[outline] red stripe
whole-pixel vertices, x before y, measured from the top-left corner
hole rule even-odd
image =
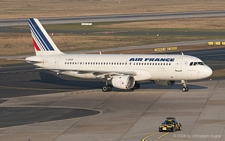
[[[34,46],[37,51],[41,51],[34,39],[32,38]]]

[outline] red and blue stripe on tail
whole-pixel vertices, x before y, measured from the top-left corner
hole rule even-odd
[[[34,18],[29,18],[29,24],[31,32],[33,43],[35,50],[37,56],[42,55],[52,55],[63,54],[57,47],[50,37],[41,24],[38,19]]]

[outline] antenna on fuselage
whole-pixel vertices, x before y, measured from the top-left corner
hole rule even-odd
[[[181,51],[181,55],[184,55],[183,51],[182,53]]]
[[[102,54],[100,50],[99,52],[100,56]]]

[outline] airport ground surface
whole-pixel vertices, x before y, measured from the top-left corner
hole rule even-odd
[[[144,140],[148,141],[153,140],[208,140],[210,141],[225,140],[224,132],[225,126],[225,109],[224,102],[225,98],[224,91],[225,80],[221,79],[206,80],[191,82],[188,85],[191,91],[183,93],[181,90],[182,85],[178,83],[170,87],[160,86],[150,82],[142,84],[140,90],[132,91],[125,91],[114,88],[112,92],[104,93],[100,89],[105,82],[76,79],[43,71],[35,70],[34,67],[28,64],[22,65],[17,65],[1,66],[0,71],[0,139],[6,141],[16,140],[21,141],[27,140],[34,141],[52,141],[72,141],[76,140],[83,141],[133,141]],[[224,63],[225,59],[224,54],[224,49],[214,49],[216,50],[195,51],[185,52],[185,54],[193,55],[200,58],[214,70],[225,68]],[[158,133],[158,127],[167,116],[174,116],[183,126],[183,130],[172,133],[163,132]]]

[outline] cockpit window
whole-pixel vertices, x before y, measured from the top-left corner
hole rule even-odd
[[[190,62],[189,66],[204,65],[204,63],[202,62]]]
[[[202,62],[198,62],[198,65],[204,65],[204,63]]]
[[[197,64],[197,62],[194,62],[194,66],[198,65]]]

